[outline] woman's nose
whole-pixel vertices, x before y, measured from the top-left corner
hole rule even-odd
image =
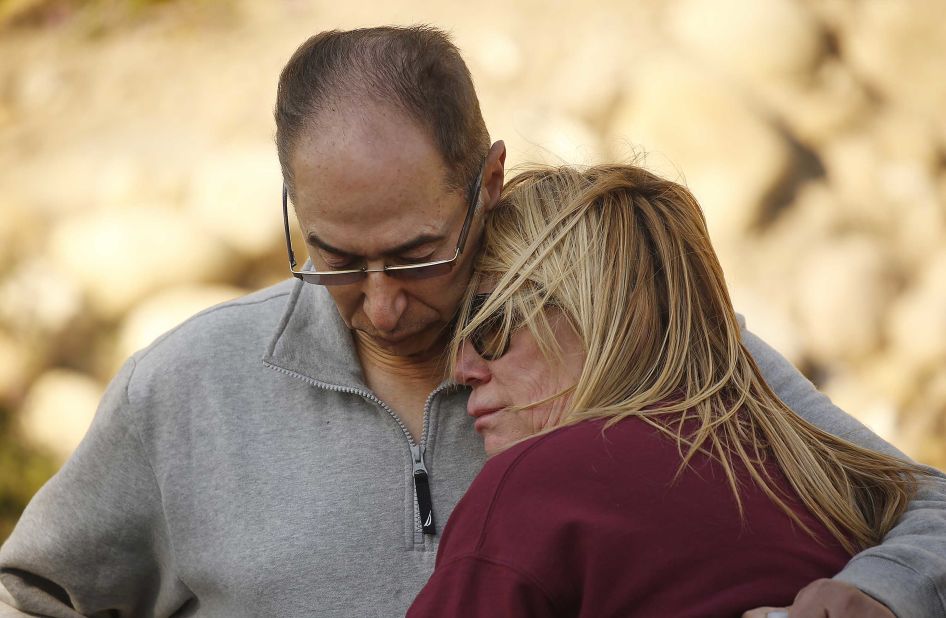
[[[454,380],[459,383],[469,386],[475,386],[489,381],[491,375],[489,369],[487,362],[478,354],[471,343],[467,339],[463,344],[458,351],[458,355],[454,373]]]

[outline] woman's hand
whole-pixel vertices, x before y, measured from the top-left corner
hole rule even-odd
[[[768,607],[757,608],[744,613],[741,618],[766,618],[770,612],[788,612],[788,618],[896,618],[894,614],[885,606],[857,588],[848,584],[830,579],[818,579],[802,589],[796,596],[791,606],[786,608]]]

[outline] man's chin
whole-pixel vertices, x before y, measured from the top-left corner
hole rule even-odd
[[[383,336],[376,334],[369,334],[358,330],[359,339],[391,355],[404,357],[419,356],[429,357],[434,355],[438,356],[443,355],[446,343],[438,335],[439,333],[428,330],[422,330],[413,333],[399,334],[392,336]]]

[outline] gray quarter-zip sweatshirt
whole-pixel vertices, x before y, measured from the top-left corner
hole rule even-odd
[[[179,326],[130,359],[111,383],[87,436],[61,471],[36,495],[0,552],[0,579],[9,593],[0,592],[0,615],[21,615],[13,608],[50,616],[401,616],[433,570],[439,530],[483,463],[482,444],[465,412],[466,390],[445,383],[431,393],[426,405],[423,438],[416,444],[395,414],[367,388],[349,333],[325,289],[290,281],[208,310]],[[881,599],[900,616],[946,615],[946,485],[930,482],[884,545],[859,554],[839,576]],[[891,452],[892,448],[833,406],[775,352],[747,333],[746,342],[776,392],[808,420],[850,440]],[[426,479],[433,507],[417,503]]]

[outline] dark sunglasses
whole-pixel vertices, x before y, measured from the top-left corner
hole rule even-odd
[[[488,361],[494,361],[503,356],[508,350],[512,333],[512,329],[504,335],[503,330],[503,311],[500,307],[496,312],[492,314],[479,324],[469,336],[468,339],[479,356]],[[486,293],[473,295],[468,320],[479,313],[490,295]]]

